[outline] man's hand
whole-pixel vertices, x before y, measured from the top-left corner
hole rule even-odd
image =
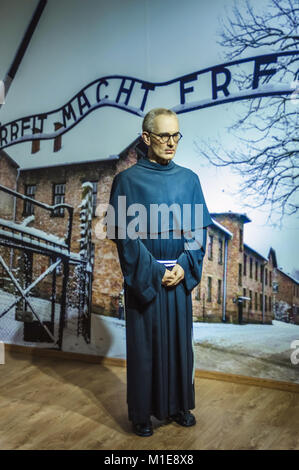
[[[167,269],[166,270],[164,276],[162,280],[162,285],[169,287],[171,287],[177,285],[184,277],[184,269],[178,264],[176,264],[171,271]]]
[[[167,285],[167,283],[171,281],[174,277],[171,271],[166,268],[166,270],[162,279],[162,285]]]

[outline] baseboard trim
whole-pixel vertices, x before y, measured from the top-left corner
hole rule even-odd
[[[299,384],[283,381],[279,381],[271,379],[233,374],[215,371],[211,371],[199,369],[195,369],[195,377],[217,380],[247,385],[256,386],[290,392],[299,393]]]
[[[51,358],[59,358],[69,360],[81,361],[90,363],[94,363],[106,365],[119,366],[126,367],[126,360],[121,358],[117,358],[102,356],[69,352],[56,349],[44,348],[11,344],[5,343],[5,352],[7,351],[26,354],[34,356],[46,357]]]
[[[13,352],[26,354],[34,356],[80,361],[105,365],[126,367],[126,360],[121,358],[117,358],[69,352],[46,348],[42,348],[19,345],[5,343],[5,352]],[[299,384],[289,382],[279,381],[271,379],[247,376],[200,369],[195,369],[195,377],[207,379],[224,381],[234,383],[261,387],[275,389],[283,391],[299,393]]]

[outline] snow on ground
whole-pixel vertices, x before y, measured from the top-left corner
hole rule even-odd
[[[40,343],[24,341],[24,323],[20,321],[15,320],[15,305],[2,317],[0,317],[0,340],[5,343],[21,345],[33,347],[53,348],[53,343]],[[49,321],[51,314],[51,305],[49,301],[34,297],[29,296],[29,299],[34,309],[41,321]],[[16,296],[0,289],[0,314],[14,302]],[[60,310],[60,305],[55,303],[55,317],[57,320]],[[54,325],[54,334],[55,338],[58,338],[58,320]],[[34,315],[33,319],[37,322],[37,318]],[[19,293],[17,297],[21,297]],[[30,310],[28,306],[28,310]]]
[[[78,314],[78,308],[69,307],[65,327],[63,331],[62,350],[82,354],[87,354],[119,358],[125,358],[126,354],[125,321],[116,318],[100,315],[92,314],[91,319],[91,338],[90,343],[86,343],[82,335],[77,336]],[[41,342],[32,342],[24,341],[24,323],[20,321],[15,320],[15,305],[2,317],[0,317],[0,341],[10,344],[22,345],[26,346],[44,348],[59,348],[55,343]],[[29,296],[29,300],[41,321],[50,321],[51,315],[51,302],[48,300]],[[0,316],[2,311],[13,303],[16,296],[0,289]],[[56,303],[55,309],[54,335],[57,342],[58,336],[60,312],[60,304]],[[35,322],[38,319],[34,317]]]
[[[194,338],[194,343],[203,343],[230,349],[238,349],[251,351],[261,355],[268,354],[275,354],[290,349],[291,342],[296,339],[299,340],[299,325],[290,324],[280,321],[273,320],[273,325],[251,324],[240,325],[234,324],[197,322],[193,324]]]
[[[295,325],[273,320],[273,325],[249,324],[244,325],[215,323],[194,323],[193,328],[195,363],[197,369],[262,378],[295,383],[299,383],[299,325]]]
[[[63,343],[62,350],[75,353],[96,355],[105,357],[126,358],[126,340],[125,321],[112,317],[95,314],[91,314],[91,334],[90,343],[86,343],[82,335],[77,336],[77,328],[78,310],[73,308],[68,310],[68,318],[67,325],[63,333]]]

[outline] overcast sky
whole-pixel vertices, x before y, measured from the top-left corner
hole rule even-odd
[[[50,111],[63,105],[82,88],[93,80],[106,75],[126,75],[153,82],[162,82],[224,62],[224,50],[217,44],[219,24],[217,20],[233,7],[233,0],[187,0],[183,2],[174,0],[108,0],[49,0],[26,54],[0,113],[0,120],[2,124],[31,114]],[[282,228],[275,228],[265,225],[269,211],[267,207],[260,211],[242,206],[242,197],[234,195],[241,178],[227,169],[211,167],[196,149],[196,143],[206,139],[219,139],[227,150],[235,148],[240,144],[227,130],[227,126],[233,123],[240,109],[240,103],[226,104],[182,114],[179,117],[182,136],[174,162],[192,169],[199,174],[209,210],[213,212],[229,211],[246,212],[252,222],[245,225],[245,242],[266,257],[271,246],[276,250],[278,265],[291,275],[294,269],[299,269],[298,246],[299,232],[298,219],[286,217]],[[31,143],[24,143],[8,147],[7,151],[22,167],[47,166],[55,163],[98,159],[117,154],[138,136],[141,126],[142,118],[118,109],[106,107],[93,111],[62,138],[63,147],[60,152],[53,154],[53,141],[42,141],[40,153],[30,156]],[[0,79],[4,77],[36,5],[37,0],[0,0]],[[152,106],[173,106],[171,90],[169,96],[165,93],[162,101],[151,101]],[[261,10],[267,6],[267,1],[252,2]],[[250,55],[272,52],[259,50]]]

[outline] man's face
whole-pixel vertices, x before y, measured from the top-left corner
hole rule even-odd
[[[175,116],[169,115],[158,115],[154,121],[154,126],[153,133],[142,133],[145,141],[149,148],[147,157],[165,161],[165,163],[173,159],[174,155],[175,155],[178,143],[175,142],[173,136],[165,143],[163,143],[161,138],[155,134],[161,135],[166,134],[172,135],[179,132],[179,125],[178,120]]]

